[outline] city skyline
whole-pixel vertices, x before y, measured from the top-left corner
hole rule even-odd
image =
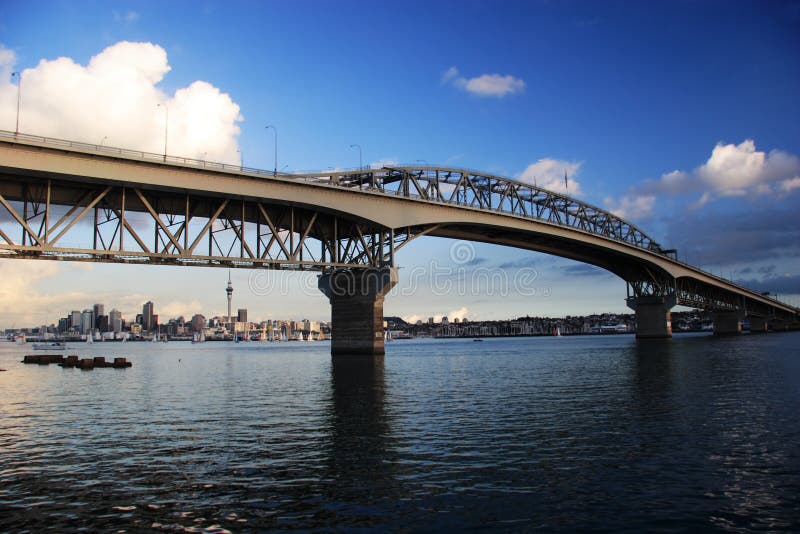
[[[734,11],[723,2],[700,2],[678,8],[666,3],[642,5],[614,2],[563,4],[508,2],[500,10],[488,3],[406,3],[396,6],[348,2],[314,5],[313,15],[293,3],[246,4],[242,3],[142,2],[109,6],[101,1],[59,5],[36,1],[0,6],[0,17],[10,22],[0,28],[0,129],[52,136],[277,170],[325,169],[400,163],[448,165],[478,169],[561,191],[626,217],[691,264],[800,305],[800,216],[793,207],[800,199],[800,70],[797,3],[741,2]],[[472,242],[466,261],[451,254],[460,241],[421,237],[399,252],[400,285],[385,302],[385,314],[409,318],[447,315],[491,319],[510,314],[566,315],[625,311],[625,282],[599,269],[551,256]],[[50,309],[79,309],[85,301],[117,302],[128,312],[150,299],[162,302],[166,315],[226,314],[216,290],[223,273],[210,269],[0,260],[1,327],[38,323]],[[329,320],[328,300],[317,290],[315,273],[234,271],[230,272],[239,303],[257,317],[297,316],[308,310],[312,320]],[[446,281],[480,277],[487,269],[511,280],[523,269],[535,279],[527,293],[481,286],[463,293],[443,291]],[[415,27],[427,39],[386,40],[383,30],[388,20],[399,27]],[[451,39],[446,28],[479,28],[480,40]],[[358,35],[330,30],[355,25],[363,30]]]

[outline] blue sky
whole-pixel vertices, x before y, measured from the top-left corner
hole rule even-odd
[[[542,160],[549,161],[553,175],[568,168],[578,197],[631,219],[665,245],[713,271],[795,299],[800,292],[800,217],[794,212],[800,192],[800,6],[797,2],[193,2],[27,2],[0,4],[0,45],[6,56],[0,88],[0,128],[11,130],[12,70],[35,70],[41,61],[67,57],[81,68],[117,42],[150,43],[164,50],[169,67],[153,85],[168,100],[200,79],[216,89],[222,115],[234,109],[218,159],[242,156],[247,166],[273,168],[273,133],[263,127],[273,123],[278,129],[279,167],[291,170],[355,167],[359,156],[350,144],[362,145],[364,162],[436,163],[473,168],[521,179],[543,172]],[[425,237],[405,248],[398,261],[407,270],[434,260],[457,268],[498,268],[513,276],[514,265],[536,268],[538,295],[443,294],[424,287],[386,299],[386,313],[409,317],[461,313],[476,318],[624,311],[624,283],[612,276],[540,254],[474,244],[474,261],[460,266],[449,257],[453,242]],[[133,313],[136,299],[153,300],[167,311],[222,313],[227,272],[211,269],[147,271],[127,266],[58,266],[22,280],[39,291],[41,305],[78,310],[99,300]],[[295,289],[265,297],[247,289],[252,272],[233,273],[239,305],[251,309],[251,317],[328,318],[324,298]],[[107,135],[109,144],[132,144],[118,129],[106,133],[96,109],[77,109],[61,118],[62,128],[95,143]],[[132,296],[120,293],[120,279],[155,279]],[[56,128],[51,124],[35,124],[35,112],[24,108],[30,129]],[[220,286],[217,300],[196,288]],[[210,154],[217,148],[185,146],[181,149]],[[8,280],[20,269],[3,261]],[[301,275],[279,275],[289,287]],[[160,110],[152,106],[147,111],[157,122]],[[25,87],[33,107],[35,88]],[[23,317],[41,318],[33,308]],[[57,75],[48,78],[58,91]]]

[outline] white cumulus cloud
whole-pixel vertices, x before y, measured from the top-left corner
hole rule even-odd
[[[42,291],[39,285],[43,281],[57,277],[62,273],[62,264],[50,261],[36,261],[12,259],[0,259],[0,299],[3,303],[0,313],[0,323],[6,327],[14,327],[18,328],[48,324],[53,321],[52,310],[65,309],[77,301],[88,301],[91,296],[79,291],[69,291],[57,294],[49,294]]]
[[[780,197],[800,187],[800,158],[792,154],[779,150],[767,152],[757,150],[755,142],[749,138],[738,144],[716,143],[707,161],[690,171],[676,170],[662,175],[659,179],[646,181],[632,188],[620,199],[606,198],[605,202],[609,209],[618,214],[626,214],[634,218],[644,216],[653,211],[657,198],[665,196],[674,197],[697,195],[696,199],[687,204],[692,208],[700,208],[722,197],[764,196],[768,195]]]
[[[122,41],[111,46],[94,56],[85,67],[66,57],[40,61],[38,65],[23,70],[19,119],[21,132],[159,153],[164,151],[166,125],[168,151],[170,155],[238,163],[237,142],[241,118],[239,106],[229,96],[207,82],[196,81],[169,96],[157,86],[171,70],[165,49],[152,43]],[[9,78],[15,59],[13,53],[0,47],[0,128],[11,130],[15,128],[17,87]]]
[[[564,193],[573,196],[582,195],[581,184],[575,179],[578,175],[582,164],[579,162],[572,162],[548,158],[544,158],[528,166],[517,178],[520,181],[534,185],[541,188],[560,193]],[[565,174],[568,179],[565,181]]]
[[[515,77],[511,75],[489,74],[485,74],[472,78],[467,78],[461,75],[456,67],[451,67],[443,73],[441,80],[443,84],[451,84],[457,88],[478,96],[502,98],[507,95],[524,92],[525,87],[525,82],[521,79]]]
[[[723,194],[744,194],[747,190],[765,179],[766,153],[755,150],[755,143],[751,140],[746,140],[738,145],[718,143],[714,148],[708,161],[697,169],[697,175],[714,190]]]
[[[681,195],[699,192],[701,196],[699,201],[701,205],[721,196],[732,196],[780,194],[791,189],[785,185],[800,177],[800,157],[778,150],[773,150],[768,153],[757,150],[754,140],[748,139],[737,145],[717,143],[707,161],[690,172],[675,171],[662,175],[659,180],[648,180],[635,189],[640,194],[656,194]]]
[[[610,197],[606,198],[605,202],[611,212],[615,215],[623,219],[640,219],[650,215],[655,205],[655,195],[644,195],[640,196],[630,195],[625,195],[618,201]]]

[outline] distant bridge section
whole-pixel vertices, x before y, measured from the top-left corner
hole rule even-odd
[[[636,312],[639,337],[666,337],[670,335],[669,309],[677,303],[716,311],[719,333],[739,331],[743,316],[796,321],[798,309],[677,260],[675,251],[665,250],[638,227],[604,210],[571,197],[503,177],[456,168],[428,166],[398,166],[317,173],[291,174],[0,131],[0,254],[8,258],[308,270],[322,271],[321,288],[332,301],[335,328],[338,308],[349,310],[346,322],[352,326],[353,299],[333,292],[331,284],[347,288],[364,287],[369,295],[359,300],[369,318],[362,333],[351,329],[350,336],[370,338],[368,352],[382,352],[382,342],[375,334],[376,314],[382,314],[382,298],[396,281],[395,253],[412,239],[425,235],[480,241],[547,253],[595,265],[621,276],[628,284],[628,303]],[[377,274],[361,285],[352,280]],[[347,351],[359,351],[356,345],[348,345]]]

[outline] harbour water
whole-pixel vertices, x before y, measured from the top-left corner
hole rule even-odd
[[[0,532],[84,531],[94,532],[225,529],[234,532],[341,530],[364,531],[530,531],[534,530],[679,531],[798,531],[800,520],[800,333],[718,338],[707,335],[679,335],[668,341],[638,342],[630,335],[470,340],[405,340],[387,344],[387,356],[373,360],[330,359],[328,343],[103,343],[69,346],[65,354],[123,356],[134,362],[132,368],[86,371],[20,363],[26,347],[0,342],[0,425]]]

